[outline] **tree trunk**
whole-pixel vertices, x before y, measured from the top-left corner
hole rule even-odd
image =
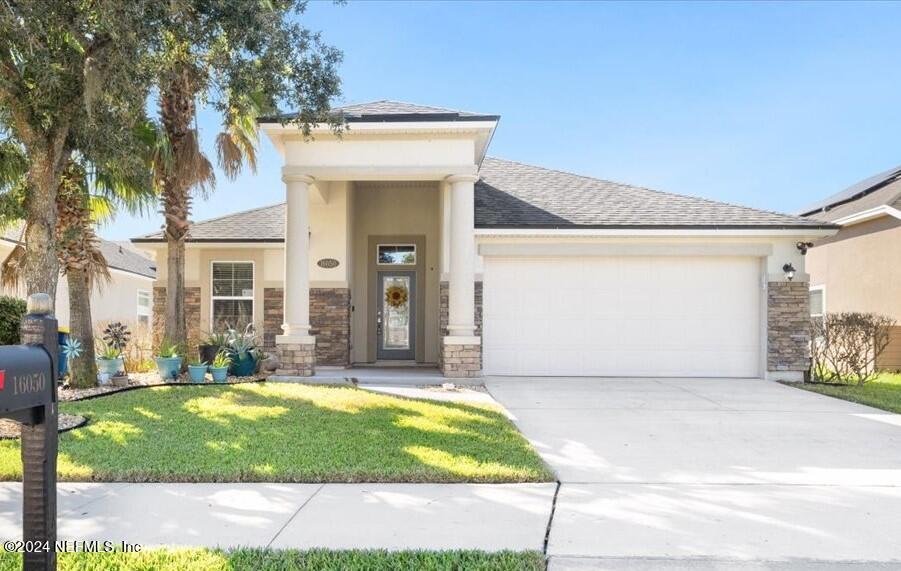
[[[67,275],[69,295],[70,329],[70,336],[80,341],[82,345],[82,351],[80,356],[70,361],[70,386],[81,388],[95,386],[97,382],[97,374],[90,300],[91,292],[91,281],[86,269],[68,270]]]
[[[185,242],[189,231],[188,218],[190,207],[190,189],[193,179],[189,167],[178,162],[184,160],[186,147],[197,142],[190,137],[191,125],[195,114],[194,95],[190,87],[189,70],[184,68],[175,73],[160,96],[161,120],[170,146],[174,164],[170,166],[162,182],[162,204],[165,221],[165,233],[167,241],[167,297],[165,327],[165,337],[169,342],[187,346],[187,333],[184,303]]]
[[[48,293],[55,304],[59,267],[57,256],[55,234],[57,218],[56,197],[61,169],[59,153],[51,144],[48,148],[37,150],[31,149],[31,161],[28,176],[28,192],[25,202],[27,229],[25,236],[25,256],[23,276],[26,284],[26,293]]]

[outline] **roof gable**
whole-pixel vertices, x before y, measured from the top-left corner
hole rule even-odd
[[[832,222],[877,209],[881,207],[901,208],[901,167],[897,167],[861,181],[826,199],[808,207],[803,211],[802,216],[818,220]]]
[[[360,122],[404,122],[419,121],[423,122],[436,121],[499,121],[499,115],[493,114],[478,113],[390,100],[378,100],[368,102],[345,105],[332,108],[331,113],[349,123]],[[259,122],[263,123],[290,119],[296,114],[289,112],[285,112],[273,117],[260,117]]]

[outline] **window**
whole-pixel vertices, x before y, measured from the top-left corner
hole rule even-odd
[[[821,286],[816,288],[812,288],[810,291],[810,314],[812,319],[816,319],[822,321],[825,310],[825,288]]]
[[[227,326],[237,329],[242,329],[247,325],[253,322],[254,304],[254,266],[252,262],[212,262],[212,282],[211,286],[212,298],[212,308],[211,319],[212,329],[219,330]]]
[[[393,244],[381,245],[377,246],[377,263],[380,265],[416,265],[416,247],[412,244],[397,245]]]
[[[145,290],[137,290],[137,322],[139,327],[149,331],[150,325],[150,321],[152,309],[151,304],[151,295],[149,291]]]

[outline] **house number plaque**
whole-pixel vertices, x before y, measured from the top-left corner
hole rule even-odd
[[[325,258],[317,260],[317,265],[322,268],[331,269],[335,268],[339,266],[339,260],[332,258]]]

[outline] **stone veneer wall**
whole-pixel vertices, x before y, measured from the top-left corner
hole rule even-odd
[[[769,282],[767,289],[767,371],[772,372],[806,372],[810,366],[810,348],[809,283],[800,282]]]
[[[311,328],[310,335],[316,336],[316,365],[347,366],[350,361],[350,290],[346,288],[310,288],[310,316]],[[275,350],[275,336],[281,334],[284,315],[284,288],[264,288],[263,333],[264,347],[270,350]]]
[[[201,298],[200,287],[185,287],[185,302],[186,324],[189,343],[193,345],[203,339],[204,333],[200,327],[200,316]],[[165,315],[167,304],[166,293],[167,287],[155,286],[154,290],[152,316],[153,343],[155,348],[159,345],[165,330]]]
[[[445,345],[442,338],[448,335],[449,307],[449,283],[442,281],[439,285],[439,342],[441,342],[438,359],[439,368],[449,377],[476,377],[481,369],[481,361],[482,349],[481,345],[476,346],[466,345]],[[475,330],[474,335],[481,337],[482,333],[482,311],[483,285],[482,281],[475,281],[474,286],[474,318]],[[453,367],[445,367],[445,356],[450,358],[452,353],[455,363],[447,363]],[[473,353],[477,359],[476,367],[473,372],[470,361],[474,358]],[[458,359],[464,359],[466,363],[455,361]],[[465,363],[466,367],[459,367]],[[459,373],[453,369],[460,369]]]

